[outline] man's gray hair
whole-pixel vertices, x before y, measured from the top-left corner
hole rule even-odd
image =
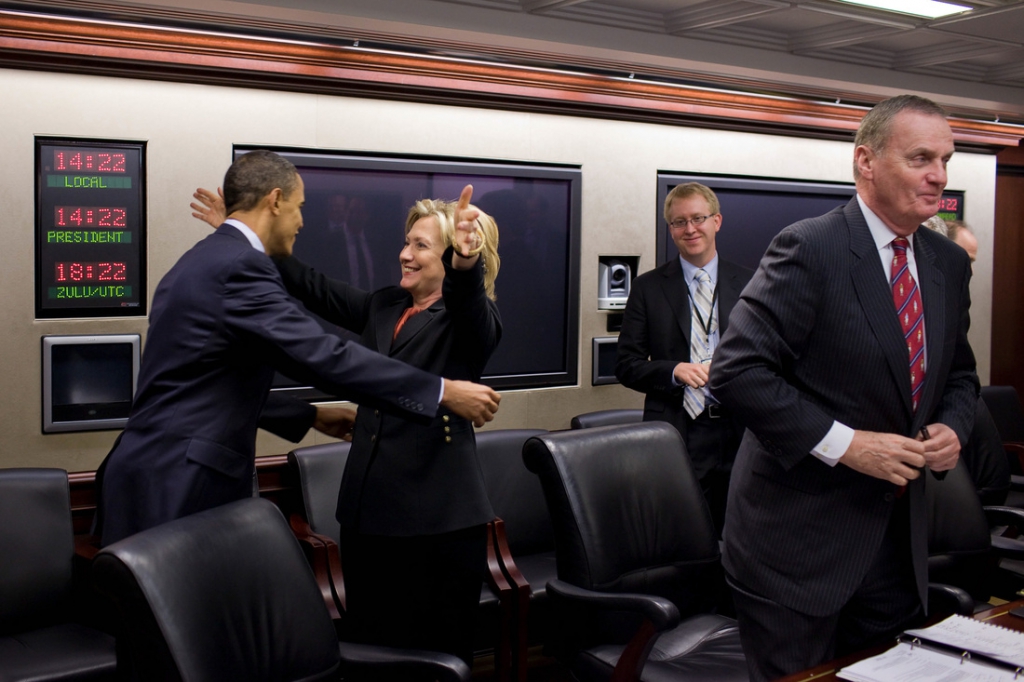
[[[877,152],[883,151],[889,143],[893,121],[898,114],[905,111],[911,111],[931,116],[947,117],[945,110],[931,100],[915,95],[900,95],[885,100],[875,105],[862,119],[854,140],[855,148],[863,145]],[[859,172],[854,162],[854,178],[859,177]]]

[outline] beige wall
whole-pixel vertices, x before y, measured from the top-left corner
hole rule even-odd
[[[53,466],[75,471],[95,469],[115,438],[116,432],[42,435],[40,425],[40,337],[47,334],[146,332],[145,319],[34,320],[33,231],[34,227],[33,138],[38,135],[143,140],[147,145],[150,294],[163,274],[208,229],[191,218],[188,203],[195,186],[216,187],[230,161],[232,144],[263,144],[581,164],[583,171],[580,349],[580,386],[505,393],[494,428],[532,427],[565,428],[574,413],[611,407],[640,407],[641,396],[619,386],[590,386],[590,338],[605,335],[606,314],[596,310],[598,255],[639,255],[642,272],[654,266],[656,178],[658,170],[746,174],[850,182],[851,145],[847,143],[514,112],[11,70],[0,70],[2,136],[0,145],[0,229],[5,267],[0,268],[3,362],[0,371],[0,418],[3,429],[0,466]],[[988,378],[995,157],[959,153],[950,165],[950,188],[966,191],[967,220],[979,236],[980,250],[973,287],[974,325],[971,335],[984,384]],[[261,432],[259,454],[285,453],[291,445]]]

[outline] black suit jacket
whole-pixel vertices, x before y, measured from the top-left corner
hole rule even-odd
[[[862,581],[880,545],[895,504],[896,485],[855,472],[844,465],[828,466],[810,453],[836,420],[854,429],[914,436],[922,425],[940,422],[949,425],[965,443],[971,429],[979,389],[973,354],[968,342],[970,264],[961,248],[927,229],[916,231],[914,249],[925,316],[927,371],[918,411],[912,411],[907,350],[893,304],[891,287],[856,197],[844,207],[786,228],[775,238],[733,313],[711,369],[711,389],[719,400],[737,412],[748,429],[734,464],[725,525],[725,566],[736,579],[758,593],[794,610],[818,616],[836,613]],[[927,474],[908,485],[913,559],[920,598],[926,603],[927,522],[923,491]]]
[[[351,449],[340,490],[337,517],[342,527],[373,535],[406,536],[442,533],[489,522],[494,516],[485,488],[477,457],[472,423],[442,408],[428,424],[418,423],[360,404]],[[322,318],[361,335],[361,342],[369,349],[451,379],[479,381],[483,368],[501,337],[501,324],[497,308],[484,293],[482,261],[466,272],[452,269],[450,248],[444,256],[446,270],[442,298],[426,310],[410,317],[395,340],[391,341],[396,322],[413,301],[409,294],[397,286],[369,293],[328,278],[292,257],[277,263],[289,292]]]
[[[672,385],[673,370],[678,363],[690,361],[691,308],[684,272],[677,256],[666,263],[636,278],[632,284],[618,341],[616,376],[627,387],[645,393],[644,421],[665,421],[675,425],[685,440],[690,419],[683,406],[684,387]],[[728,327],[730,315],[743,289],[753,274],[751,270],[719,258],[718,270],[718,298],[720,339]],[[691,458],[699,476],[703,476],[714,463],[714,457],[702,458],[698,452],[692,452]]]
[[[254,249],[237,228],[226,224],[185,253],[161,281],[155,293],[136,396],[127,426],[101,468],[102,539],[105,544],[184,515],[251,495],[257,421],[276,369],[350,399],[415,418],[430,418],[436,413],[441,379],[326,333],[287,296],[272,259]]]

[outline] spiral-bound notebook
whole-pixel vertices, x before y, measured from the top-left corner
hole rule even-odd
[[[880,655],[866,659],[839,671],[837,677],[855,682],[896,682],[940,680],[963,682],[1006,682],[1024,680],[1024,633],[958,615],[954,615],[929,628],[909,630],[900,637],[898,646]]]

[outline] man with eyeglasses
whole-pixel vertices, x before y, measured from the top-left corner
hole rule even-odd
[[[718,403],[706,388],[712,356],[742,290],[751,277],[752,271],[718,257],[715,237],[723,222],[718,199],[711,189],[697,182],[675,186],[666,197],[663,215],[680,254],[657,268],[642,275],[633,282],[619,338],[616,375],[623,384],[645,394],[644,421],[663,421],[673,424],[681,433],[719,533],[723,526],[730,471],[744,429]]]

